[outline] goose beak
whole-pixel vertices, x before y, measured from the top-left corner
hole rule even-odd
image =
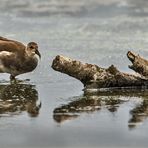
[[[37,48],[35,52],[39,57],[41,60],[41,55],[39,51],[38,52]]]

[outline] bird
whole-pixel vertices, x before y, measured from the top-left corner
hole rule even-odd
[[[27,45],[27,46],[22,43],[18,41],[13,40],[5,38],[5,37],[0,36],[0,73],[6,73],[10,74],[10,80],[16,80],[16,78],[15,77],[21,74],[27,73],[32,71],[37,67],[39,58],[41,59],[41,55],[38,49],[38,44],[35,42],[29,42]]]

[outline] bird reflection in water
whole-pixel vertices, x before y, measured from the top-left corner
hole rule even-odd
[[[109,112],[116,113],[116,112],[121,105],[122,104],[126,102],[134,100],[131,98],[135,97],[140,100],[137,106],[137,103],[134,104],[136,104],[130,112],[131,118],[128,123],[129,128],[133,128],[136,127],[137,123],[143,122],[146,117],[147,119],[148,115],[148,91],[146,90],[134,90],[126,91],[120,90],[118,91],[112,91],[95,93],[89,93],[79,97],[75,97],[72,99],[74,100],[69,103],[65,105],[61,105],[61,106],[54,109],[53,113],[53,117],[56,122],[61,123],[67,120],[75,119],[76,118],[80,116],[82,112],[88,113],[92,113],[95,111],[102,111],[100,110],[106,108]]]
[[[13,114],[11,113],[17,114],[21,113],[23,111],[28,111],[26,112],[30,115],[28,116],[34,117],[38,116],[40,108],[41,108],[41,102],[38,103],[38,94],[37,90],[36,90],[34,85],[26,84],[11,84],[5,85],[7,84],[1,84],[0,87],[0,112],[1,116],[5,114],[6,115]]]

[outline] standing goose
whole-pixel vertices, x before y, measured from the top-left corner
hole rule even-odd
[[[28,43],[27,46],[19,42],[14,40],[10,40],[6,38],[0,37],[0,73],[9,73],[10,75],[10,80],[14,80],[16,76],[21,74],[33,71],[37,66],[38,62],[38,55],[40,59],[41,57],[41,55],[39,51],[38,52],[38,47],[37,43],[33,42]]]

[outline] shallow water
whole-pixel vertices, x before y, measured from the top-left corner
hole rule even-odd
[[[107,67],[113,64],[123,71],[133,73],[128,67],[129,62],[126,56],[127,51],[132,50],[148,59],[148,28],[148,2],[143,0],[109,0],[74,0],[28,0],[24,1],[20,0],[13,1],[9,0],[0,0],[0,35],[18,40],[26,43],[31,41],[35,41],[39,43],[40,50],[42,58],[39,65],[34,72],[18,76],[18,79],[23,81],[16,84],[10,84],[9,79],[9,75],[5,74],[0,75],[0,138],[1,147],[19,148],[22,147],[26,148],[33,147],[125,147],[148,147],[147,137],[148,123],[148,105],[147,101],[148,97],[148,91],[146,90],[135,92],[114,92],[100,94],[88,95],[83,94],[83,85],[78,81],[66,75],[54,71],[50,66],[54,57],[59,54],[65,55],[78,60],[99,65],[103,67]],[[31,81],[24,81],[29,78]]]

